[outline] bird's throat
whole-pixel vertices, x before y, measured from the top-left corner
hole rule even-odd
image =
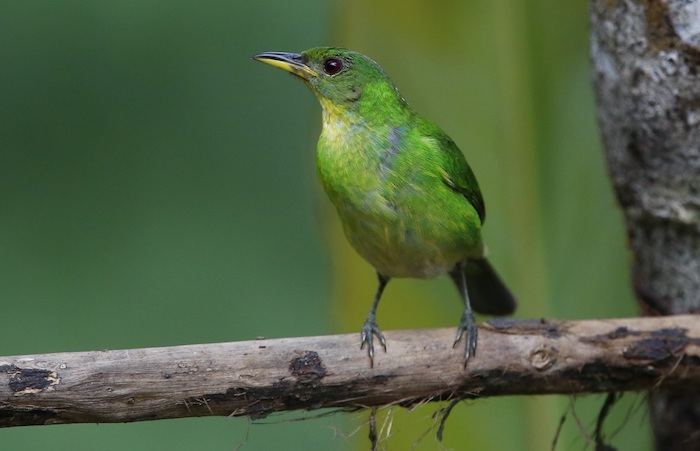
[[[340,146],[346,143],[353,131],[364,122],[358,113],[352,111],[335,104],[324,98],[320,97],[320,102],[323,110],[322,119],[323,131],[322,133],[329,144],[333,146]]]

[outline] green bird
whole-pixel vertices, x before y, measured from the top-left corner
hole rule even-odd
[[[361,349],[366,345],[373,366],[375,336],[386,352],[386,341],[376,321],[376,311],[384,289],[391,278],[414,278],[427,279],[449,274],[465,304],[458,328],[454,346],[465,336],[465,365],[476,350],[478,333],[472,309],[483,314],[506,315],[515,311],[516,302],[486,258],[481,230],[485,217],[485,206],[477,181],[463,154],[450,137],[437,126],[419,116],[408,104],[383,69],[367,56],[347,49],[322,47],[298,53],[267,52],[252,56],[257,60],[288,71],[303,81],[316,96],[322,107],[323,125],[317,148],[316,160],[317,172],[324,189],[337,210],[347,238],[355,250],[376,269],[379,283],[370,311],[361,330]]]

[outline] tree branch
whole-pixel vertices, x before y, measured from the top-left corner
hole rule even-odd
[[[374,368],[370,368],[365,352],[358,349],[359,338],[356,334],[139,349],[0,357],[0,427],[28,425],[93,422],[124,422],[213,415],[263,417],[276,411],[329,408],[353,408],[391,404],[410,405],[416,402],[501,395],[552,394],[637,390],[697,384],[700,379],[700,317],[687,315],[666,317],[577,321],[499,320],[480,325],[478,353],[465,370],[461,348],[452,348],[454,329],[436,329],[386,332],[389,352],[376,355]]]

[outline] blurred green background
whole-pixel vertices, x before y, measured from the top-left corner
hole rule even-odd
[[[492,261],[520,299],[519,317],[589,318],[636,315],[628,284],[628,260],[621,219],[610,190],[597,135],[589,76],[585,2],[483,0],[455,1],[199,1],[3,1],[0,5],[0,339],[3,355],[158,346],[359,331],[375,288],[374,271],[351,251],[315,178],[313,149],[320,129],[320,108],[305,87],[288,76],[249,59],[260,51],[297,51],[320,45],[338,45],[362,51],[383,65],[415,109],[445,129],[465,152],[480,181],[489,212],[485,230]],[[341,414],[298,421],[315,413],[275,415],[259,425],[242,418],[205,418],[140,423],[14,428],[0,431],[0,440],[7,449],[237,449],[368,449],[366,414]],[[442,444],[435,442],[434,403],[410,412],[397,408],[381,411],[382,446],[392,449],[550,449],[561,416],[568,412],[556,450],[588,449],[602,396],[581,397],[524,397],[468,401],[452,411]],[[455,326],[461,313],[458,297],[447,281],[401,281],[390,284],[377,316],[383,329]],[[615,409],[605,432],[620,449],[651,449],[642,396],[627,395]]]

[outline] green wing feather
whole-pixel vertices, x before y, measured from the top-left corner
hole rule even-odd
[[[443,180],[445,184],[455,191],[463,195],[477,211],[482,224],[484,223],[486,214],[484,201],[477,181],[473,172],[467,162],[463,154],[451,138],[435,125],[427,123],[426,135],[437,143],[442,157]]]

